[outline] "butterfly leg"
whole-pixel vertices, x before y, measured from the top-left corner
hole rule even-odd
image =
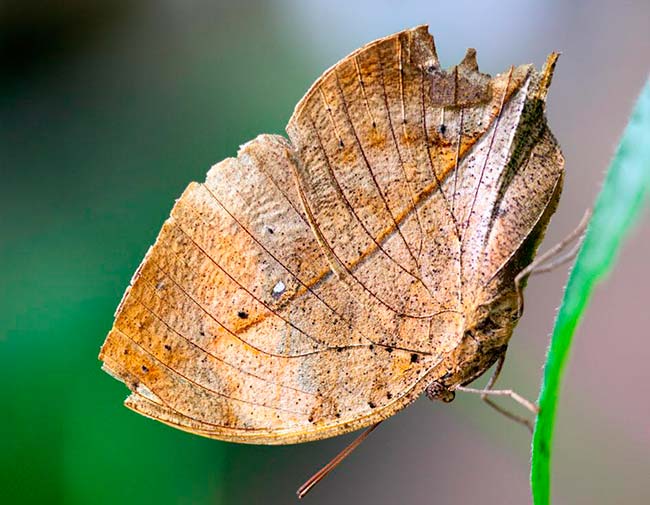
[[[582,219],[576,228],[560,242],[534,260],[515,277],[515,287],[518,299],[518,312],[520,316],[523,312],[524,304],[522,289],[522,283],[530,276],[551,271],[568,262],[576,257],[581,245],[581,240],[578,240],[576,244],[568,252],[561,254],[568,246],[582,235],[586,228],[592,211],[588,208]]]
[[[311,477],[298,489],[297,494],[298,498],[301,499],[319,482],[324,478],[335,468],[367,438],[370,433],[376,429],[382,421],[370,426],[364,431],[345,448],[337,455]]]
[[[494,372],[485,388],[481,389],[470,388],[459,386],[455,390],[472,393],[480,394],[482,399],[491,407],[506,417],[527,427],[532,433],[533,427],[531,421],[525,417],[514,414],[495,403],[489,396],[507,396],[519,403],[534,414],[536,414],[540,411],[536,405],[515,392],[511,390],[494,390],[493,387],[501,372],[505,358],[505,351],[498,359]]]

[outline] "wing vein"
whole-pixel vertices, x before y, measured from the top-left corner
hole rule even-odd
[[[486,169],[498,128],[500,122],[501,116],[510,84],[514,67],[511,67],[508,76],[507,82],[500,102],[499,109],[494,125],[494,129],[492,133],[485,158],[480,175],[472,201],[468,215],[464,223],[461,239],[461,251],[462,249],[465,235],[470,223],[474,208]]]
[[[133,296],[134,300],[142,306],[155,318],[159,321],[170,331],[174,333],[196,349],[217,360],[223,363],[227,366],[257,379],[276,386],[308,395],[315,396],[313,393],[280,383],[272,382],[266,378],[255,374],[247,370],[238,367],[230,363],[221,357],[209,351],[205,348],[201,346],[188,337],[171,326],[152,309],[147,305],[141,297]],[[154,293],[160,300],[164,300],[156,291],[154,285],[146,278],[145,282],[150,285]]]
[[[341,102],[346,116],[350,124],[350,127],[369,174],[380,198],[395,228],[417,268],[419,268],[418,261],[405,237],[404,236],[398,223],[389,206],[380,186],[360,140],[356,127],[349,113],[349,110],[345,95],[340,85],[338,74],[335,70],[334,74],[338,90],[341,96]],[[403,270],[409,273],[414,277],[428,290],[428,288],[418,276],[414,275],[409,271],[402,267]],[[373,118],[373,129],[376,128]],[[360,217],[354,216],[361,222]],[[366,107],[368,105],[366,99]]]
[[[212,263],[228,277],[233,282],[242,289],[255,301],[267,309],[271,314],[280,319],[318,345],[322,345],[329,346],[329,344],[311,335],[297,326],[278,312],[274,310],[266,303],[261,299],[256,296],[246,287],[223,267],[199,244],[195,241],[193,237],[188,234],[179,224],[175,223],[176,227],[193,243],[195,247],[201,251],[208,259]]]
[[[400,148],[395,134],[385,82],[385,73],[384,64],[380,54],[378,60],[379,62],[384,102],[386,107],[388,120],[392,139],[394,143],[398,157],[401,173],[403,177],[403,184],[407,187],[412,207],[414,209],[416,220],[420,234],[417,258],[421,256],[425,233],[421,221],[412,186],[408,178]],[[416,260],[416,265],[420,265]]]
[[[271,406],[234,397],[221,393],[195,381],[171,367],[164,361],[141,345],[129,335],[122,330],[118,328],[116,330],[129,340],[135,345],[166,369],[177,375],[195,386],[208,392],[224,398],[230,400],[241,402],[250,405],[268,408],[268,409],[291,413],[299,415],[306,415],[306,412],[300,411],[296,411],[279,407]],[[153,393],[155,394],[155,390],[150,388]],[[160,397],[158,394],[156,396]]]
[[[255,243],[279,265],[294,278],[310,293],[336,316],[351,327],[352,325],[352,321],[347,319],[329,304],[319,295],[313,290],[313,286],[317,284],[317,283],[310,285],[302,280],[298,275],[294,273],[285,265],[250,232],[240,221],[236,219],[207,186],[202,185],[228,215],[241,227],[244,232],[248,234]],[[376,343],[369,337],[364,334],[360,335],[371,343]],[[193,207],[194,212],[199,213]]]
[[[359,218],[343,193],[334,173],[331,166],[329,158],[323,147],[322,140],[311,118],[309,118],[313,130],[319,142],[320,149],[323,153],[329,175],[343,199],[344,203],[379,250],[383,252],[395,265],[406,273],[420,282],[424,285],[422,281],[408,271],[386,253],[382,247],[366,228]],[[416,319],[426,319],[433,316],[429,315],[413,315],[405,313],[399,311],[383,300],[356,277],[350,268],[341,260],[332,247],[328,245],[329,249],[338,262],[353,279],[367,292],[382,305],[400,317],[408,317]],[[305,205],[307,205],[306,195],[302,193]],[[434,298],[435,301],[439,302]]]
[[[237,340],[241,342],[245,345],[258,352],[272,357],[281,358],[299,358],[316,354],[323,351],[336,350],[337,348],[333,347],[295,354],[286,355],[273,353],[262,349],[253,345],[242,338],[227,327],[220,321],[216,317],[194,298],[173,278],[159,265],[155,265],[157,269],[175,284],[181,292],[203,312],[219,326]],[[358,345],[351,345],[347,346],[338,346],[339,348],[356,347],[362,347]]]
[[[450,208],[448,200],[442,188],[442,184],[435,170],[431,157],[431,153],[429,148],[430,140],[428,135],[426,119],[426,110],[424,86],[425,76],[424,70],[420,68],[421,72],[421,107],[422,125],[424,140],[424,146],[428,163],[435,181],[437,188],[441,195],[446,209],[454,223],[457,235],[458,235],[458,224],[453,213]]]

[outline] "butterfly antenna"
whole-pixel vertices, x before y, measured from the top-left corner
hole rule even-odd
[[[319,482],[324,478],[333,470],[363,442],[381,423],[381,421],[368,428],[331,460],[311,477],[298,489],[297,494],[298,498],[301,499]]]

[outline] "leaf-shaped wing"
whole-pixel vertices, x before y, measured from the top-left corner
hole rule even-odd
[[[228,159],[212,168],[204,184],[191,184],[175,205],[158,238],[135,275],[116,314],[116,321],[100,353],[107,369],[133,389],[126,405],[137,411],[183,429],[226,440],[262,443],[287,443],[318,438],[358,428],[388,416],[412,400],[420,391],[417,383],[450,347],[458,330],[458,314],[444,313],[432,318],[403,320],[389,309],[373,306],[371,296],[359,286],[347,284],[333,274],[303,210],[297,186],[291,182],[296,168],[290,145],[279,136],[262,136],[242,148],[237,159]],[[401,333],[430,334],[439,341],[436,353],[399,346]]]
[[[106,369],[133,390],[125,404],[139,412],[190,432],[220,439],[252,443],[293,443],[335,435],[381,421],[409,403],[427,386],[427,378],[462,339],[467,286],[486,277],[476,245],[505,262],[534,225],[534,218],[504,248],[498,230],[509,218],[507,212],[493,212],[513,199],[507,188],[525,186],[528,177],[510,165],[522,134],[518,126],[538,78],[527,65],[492,78],[480,73],[472,50],[456,68],[440,70],[432,39],[424,26],[373,42],[332,67],[312,87],[298,105],[287,127],[290,140],[265,134],[242,147],[238,155],[212,167],[204,184],[191,184],[176,203],[157,240],[147,254],[125,294],[100,355]],[[554,147],[544,127],[527,152]],[[534,155],[526,170],[538,170]]]

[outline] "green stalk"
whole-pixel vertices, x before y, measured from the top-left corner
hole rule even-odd
[[[551,461],[555,420],[562,377],[567,361],[574,333],[596,285],[609,273],[628,230],[635,220],[647,199],[650,188],[650,78],[641,93],[608,171],[603,187],[596,201],[593,216],[587,229],[584,241],[569,279],[555,324],[545,367],[539,398],[540,413],[537,417],[532,445],[531,486],[534,505],[550,505],[550,485]]]

